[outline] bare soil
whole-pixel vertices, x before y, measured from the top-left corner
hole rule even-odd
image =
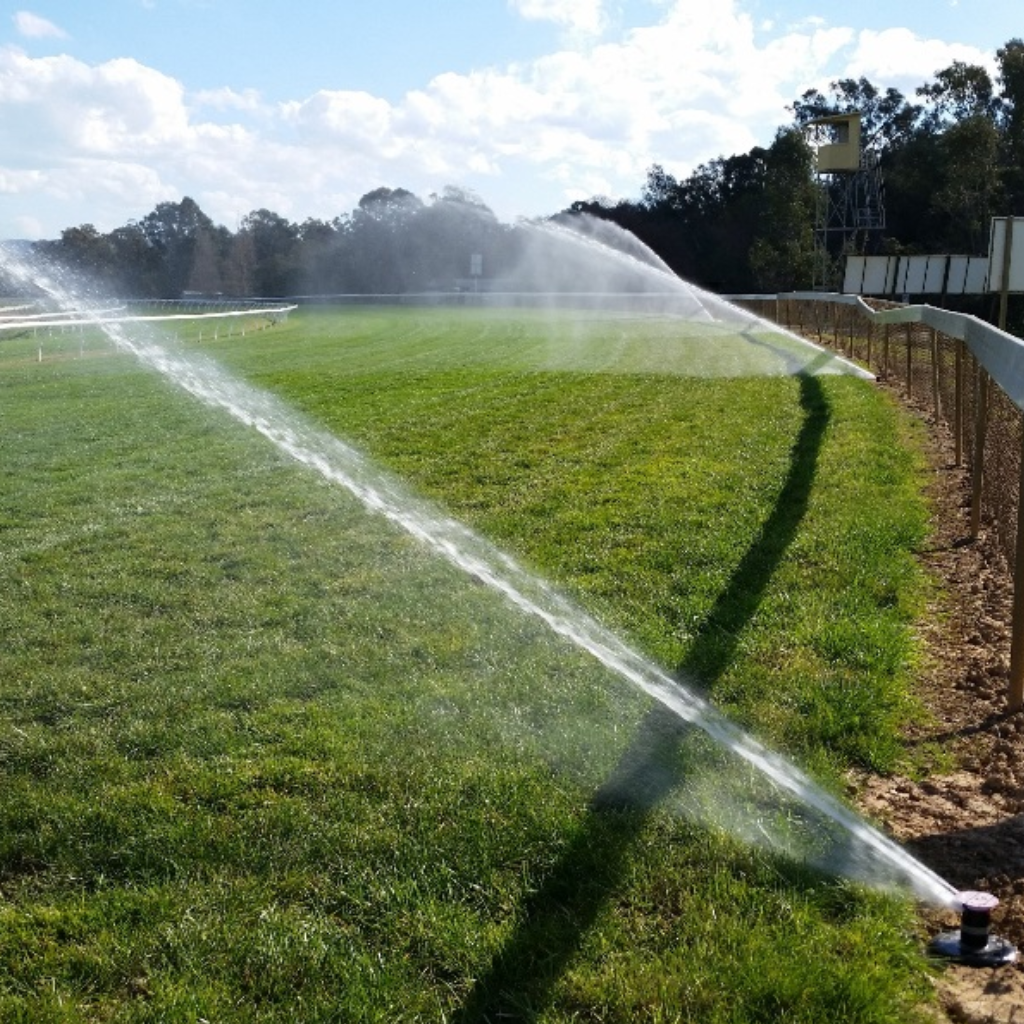
[[[992,917],[994,933],[1024,949],[1024,713],[1008,714],[1007,706],[1013,584],[1008,568],[984,533],[972,541],[970,518],[970,480],[953,462],[951,440],[938,425],[930,424],[933,526],[930,545],[920,556],[939,586],[921,633],[926,655],[918,693],[928,712],[906,732],[911,748],[941,750],[955,768],[931,772],[918,782],[906,776],[864,776],[853,780],[859,808],[957,889],[989,891],[1001,900]],[[935,982],[946,1019],[961,1024],[1024,1024],[1024,963],[994,968],[968,967],[950,963],[941,968]],[[958,914],[926,910],[923,915],[923,941],[941,931],[959,929]]]

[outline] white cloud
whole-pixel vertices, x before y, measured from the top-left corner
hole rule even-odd
[[[208,90],[200,90],[190,95],[191,104],[195,108],[204,108],[223,111],[240,111],[255,112],[263,109],[263,102],[259,92],[254,89],[235,90],[229,87],[223,87],[218,89]]]
[[[919,38],[904,30],[867,33],[817,21],[764,34],[734,0],[697,5],[690,0],[677,0],[661,7],[661,21],[597,45],[566,45],[533,61],[439,75],[395,101],[358,90],[322,90],[281,103],[266,103],[255,90],[226,88],[188,93],[181,82],[128,58],[91,66],[68,56],[33,58],[16,48],[0,49],[0,238],[13,233],[16,218],[35,218],[50,233],[89,220],[105,231],[150,211],[157,201],[191,195],[213,219],[232,226],[250,210],[267,207],[290,219],[329,218],[353,208],[361,195],[381,185],[402,186],[424,196],[452,183],[473,188],[504,218],[552,212],[578,198],[637,196],[652,163],[683,177],[700,163],[766,143],[790,116],[785,107],[809,87],[827,88],[830,80],[865,75],[880,87],[895,85],[907,94],[953,60],[987,61],[977,50]],[[601,11],[598,4],[548,3],[535,7],[563,20]]]
[[[67,34],[59,26],[44,18],[28,11],[18,11],[11,17],[16,30],[23,37],[32,39],[49,38],[55,38],[60,39],[67,38]]]
[[[31,152],[37,157],[57,151],[100,156],[126,156],[180,141],[188,130],[181,85],[174,80],[131,59],[119,59],[92,67],[67,56],[32,59],[17,49],[0,49],[0,102],[4,113],[0,120],[0,153]]]
[[[996,69],[993,57],[974,47],[958,44],[950,44],[932,39],[924,39],[904,28],[895,28],[882,31],[865,30],[859,33],[846,66],[848,77],[866,77],[873,82],[900,89],[912,99],[915,88],[933,79],[935,73],[946,68],[956,59],[965,63],[985,65],[994,75]]]
[[[394,110],[389,102],[362,91],[330,91],[322,90],[300,103],[288,105],[283,109],[284,116],[298,126],[311,145],[344,145],[363,150],[384,152],[400,143],[392,129]]]
[[[526,20],[549,21],[578,33],[597,35],[605,28],[607,21],[601,0],[509,0],[509,6]]]

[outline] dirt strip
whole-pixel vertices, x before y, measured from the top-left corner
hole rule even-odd
[[[1024,836],[1024,713],[1007,713],[1012,587],[1010,572],[983,533],[976,541],[970,538],[970,481],[954,464],[952,440],[932,422],[930,426],[933,521],[932,539],[921,558],[944,591],[933,603],[921,633],[927,655],[918,692],[929,714],[908,730],[908,744],[921,750],[938,749],[950,755],[954,770],[933,772],[919,782],[902,776],[863,776],[853,780],[859,808],[957,889],[990,891],[1001,901],[992,916],[993,933],[1010,940],[1023,950],[1016,964],[995,968],[974,968],[951,964],[943,967],[935,980],[946,1019],[961,1024],[1024,1024]],[[956,913],[926,912],[922,941],[944,930],[957,930],[960,921]]]

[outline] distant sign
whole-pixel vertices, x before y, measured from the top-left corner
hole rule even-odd
[[[972,294],[983,294],[986,290],[989,265],[989,260],[984,257],[950,256],[947,284],[947,293],[951,295]]]
[[[945,294],[949,295],[980,294],[985,293],[989,264],[989,258],[938,254],[932,255],[876,256],[847,256],[844,292],[850,294],[877,295],[922,295]],[[1024,236],[1024,224],[1020,229]]]
[[[942,292],[946,268],[948,260],[947,256],[912,255],[901,257],[896,280],[896,293],[911,295],[938,294]]]
[[[995,217],[992,221],[992,228],[990,238],[988,280],[990,292],[999,292],[1006,291],[1016,293],[1024,292],[1024,218]],[[1004,290],[1004,269],[1009,255],[1007,280]],[[1007,254],[1007,236],[1011,237]]]
[[[483,270],[483,258],[482,254],[471,254],[470,259],[470,276],[475,277],[482,276]]]
[[[886,295],[892,292],[898,260],[896,256],[869,256],[864,258],[865,264],[863,279],[862,294],[875,295]]]

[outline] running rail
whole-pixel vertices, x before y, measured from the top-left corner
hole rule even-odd
[[[127,323],[219,319],[238,317],[257,317],[270,319],[283,318],[296,309],[296,304],[279,306],[251,308],[243,310],[221,311],[214,312],[146,315],[107,315],[101,312],[76,316],[72,314],[64,317],[52,317],[48,319],[38,319],[33,316],[10,318],[0,315],[0,330],[8,330],[46,327],[91,326],[112,323]]]
[[[753,298],[824,302],[854,306],[866,317],[878,324],[922,324],[955,339],[962,340],[970,351],[1018,409],[1024,410],[1024,341],[974,316],[945,310],[929,305],[911,305],[885,310],[875,310],[858,295],[815,292],[793,292],[769,296],[739,296],[735,298]]]
[[[971,315],[954,312],[923,304],[875,310],[858,295],[821,292],[792,292],[786,293],[729,296],[734,301],[787,301],[851,306],[872,323],[881,325],[920,324],[962,343],[1017,409],[1024,414],[1024,341]],[[1016,530],[1013,563],[1013,605],[1011,617],[1011,649],[1007,708],[1012,712],[1024,709],[1024,438],[1022,434],[1016,508]],[[975,427],[975,452],[972,476],[972,533],[976,538],[980,523],[985,440],[988,415],[988,383],[982,373]]]

